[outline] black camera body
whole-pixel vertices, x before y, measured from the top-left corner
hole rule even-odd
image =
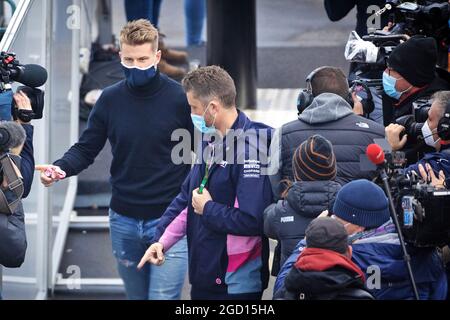
[[[429,185],[422,182],[416,174],[405,174],[403,168],[407,161],[403,152],[393,152],[386,154],[386,158],[390,187],[402,231],[405,241],[416,247],[439,247],[444,246],[450,243],[450,190],[444,189],[437,189]]]
[[[30,99],[32,110],[27,110],[19,109],[16,105],[14,100],[11,107],[12,116],[15,120],[19,119],[24,122],[29,122],[32,120],[41,119],[43,118],[43,114],[45,102],[44,98],[45,96],[45,92],[39,89],[23,86],[17,88],[17,92],[21,91],[25,93],[28,97]]]
[[[436,189],[428,185],[412,182],[410,179],[402,177],[402,182],[403,186],[398,190],[396,197],[396,207],[405,240],[413,245],[417,247],[439,247],[444,246],[450,243],[450,190]]]
[[[28,84],[28,86],[22,86],[17,89],[17,91],[23,91],[31,101],[32,111],[26,110],[19,110],[13,101],[11,108],[11,113],[14,119],[15,120],[19,119],[25,122],[29,122],[34,119],[42,119],[44,106],[44,92],[34,87],[42,85],[47,79],[47,74],[44,68],[36,65],[22,65],[16,58],[15,53],[0,52],[0,92],[13,89],[12,88],[10,83],[17,82]]]
[[[434,37],[439,45],[446,43],[447,47],[449,43],[448,25],[449,15],[449,4],[447,0],[436,0],[432,1],[428,0],[420,0],[415,3],[396,0],[397,1],[386,1],[394,6],[391,17],[393,22],[401,26],[396,32],[399,33],[404,33],[411,36],[416,35],[422,35],[430,37]]]

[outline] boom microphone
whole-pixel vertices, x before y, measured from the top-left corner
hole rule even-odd
[[[45,84],[48,78],[48,74],[46,69],[39,65],[35,64],[22,65],[16,66],[11,70],[10,78],[14,81],[21,83],[29,87],[36,88],[41,86]]]

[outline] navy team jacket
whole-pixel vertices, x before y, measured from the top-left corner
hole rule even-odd
[[[271,185],[268,176],[264,172],[267,162],[264,157],[269,147],[272,132],[270,127],[260,123],[252,122],[244,113],[240,112],[232,128],[236,133],[234,139],[228,139],[229,135],[224,139],[216,143],[202,142],[202,153],[210,154],[214,145],[214,162],[206,161],[194,165],[190,173],[183,184],[181,192],[173,201],[163,215],[158,226],[153,240],[161,242],[166,250],[187,234],[189,257],[189,278],[194,289],[208,292],[229,295],[262,292],[267,286],[269,276],[268,267],[269,245],[263,231],[263,211],[272,201]],[[212,163],[209,178],[206,188],[211,194],[213,201],[208,202],[205,206],[203,215],[197,215],[192,206],[192,192],[199,187],[205,174],[206,162]]]

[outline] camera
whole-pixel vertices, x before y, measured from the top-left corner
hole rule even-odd
[[[416,35],[422,35],[435,38],[438,44],[448,46],[449,42],[448,34],[449,4],[447,0],[437,0],[433,1],[425,0],[421,0],[414,2],[405,2],[398,0],[393,1],[387,1],[387,4],[390,4],[393,10],[391,17],[393,22],[398,26],[394,31],[396,34],[403,33],[411,36]]]
[[[427,121],[428,117],[428,113],[430,109],[432,104],[432,100],[430,99],[418,99],[417,101],[413,102],[413,111],[414,119],[416,122],[423,123]]]
[[[432,100],[428,99],[419,99],[413,103],[413,107],[412,114],[403,116],[396,119],[394,122],[405,127],[405,131],[401,134],[400,139],[402,139],[405,134],[408,136],[408,142],[411,143],[416,144],[419,142],[423,142],[423,138],[422,129],[424,125],[428,118],[428,113],[430,109],[432,104]]]
[[[450,190],[444,189],[438,189],[422,181],[417,174],[413,172],[405,174],[403,168],[407,161],[403,152],[394,152],[386,154],[386,158],[390,187],[402,231],[405,241],[416,247],[438,247],[447,245],[450,241],[450,206]]]
[[[408,37],[419,35],[435,38],[438,45],[440,67],[447,68],[447,61],[448,47],[450,43],[449,26],[448,26],[450,6],[447,0],[407,2],[397,0],[393,1],[387,1],[385,8],[376,13],[376,15],[389,14],[389,20],[396,25],[389,31],[369,29],[369,34],[361,38],[355,31],[352,32],[347,43],[345,54],[348,61],[355,62],[360,64],[359,69],[364,73],[375,70],[384,70],[387,65],[386,63],[392,51],[403,41],[407,41]]]
[[[41,119],[43,118],[43,114],[45,102],[44,98],[45,94],[42,90],[34,88],[26,87],[27,86],[18,87],[17,92],[21,91],[27,95],[30,100],[31,104],[32,110],[26,110],[20,109],[16,106],[14,99],[11,108],[11,112],[13,116],[14,120],[19,119],[26,123],[32,120]]]
[[[32,64],[22,65],[16,58],[15,53],[0,52],[0,93],[7,91],[12,90],[11,84],[14,82],[18,82],[23,84],[26,86],[19,87],[17,91],[23,91],[30,99],[32,107],[32,111],[24,110],[19,110],[13,101],[11,108],[11,114],[15,120],[20,119],[25,122],[28,122],[34,119],[40,119],[43,117],[44,99],[44,92],[36,88],[45,84],[48,76],[47,71],[41,66]]]

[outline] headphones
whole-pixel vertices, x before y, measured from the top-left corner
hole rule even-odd
[[[327,68],[333,68],[329,66],[323,66],[318,68],[317,68],[310,73],[306,79],[306,89],[301,90],[298,97],[297,101],[297,105],[298,115],[302,114],[312,103],[313,102],[315,97],[314,97],[312,85],[312,81],[316,74],[321,71]],[[345,100],[353,107],[353,102],[351,93],[350,91],[348,96]]]
[[[439,138],[440,138],[444,141],[449,141],[450,139],[450,103],[447,103],[446,108],[444,115],[439,121],[437,128],[437,133]]]
[[[314,97],[311,83],[315,75],[320,71],[329,67],[325,66],[324,66],[322,67],[317,68],[310,73],[306,79],[306,89],[303,89],[299,94],[297,101],[297,109],[299,113],[299,115],[303,113],[303,111],[311,105],[314,99]]]

